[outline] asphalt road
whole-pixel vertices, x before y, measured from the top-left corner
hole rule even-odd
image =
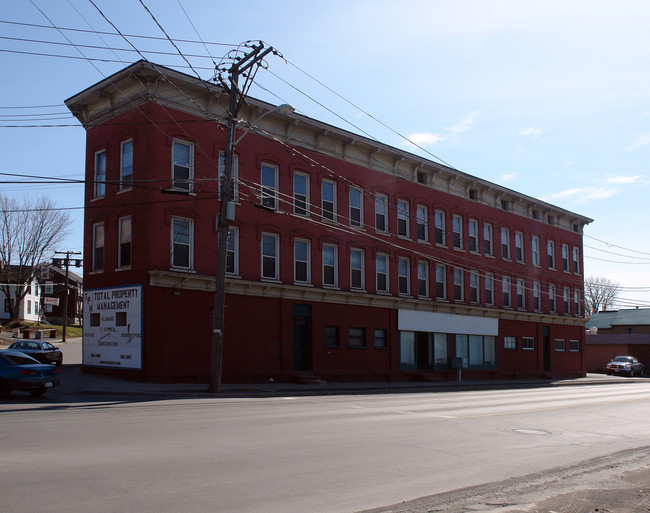
[[[28,399],[0,402],[0,490],[3,513],[50,512],[54,509],[70,512],[256,512],[347,513],[394,504],[457,489],[510,480],[560,467],[567,468],[597,458],[650,445],[648,430],[650,423],[650,383],[633,382],[615,385],[361,396],[290,397],[257,399],[230,398],[141,401],[125,401],[123,397],[88,398],[85,402],[55,403]]]

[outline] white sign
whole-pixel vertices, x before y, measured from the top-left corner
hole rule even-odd
[[[83,358],[83,365],[117,368],[142,369],[142,285],[88,290],[84,291]]]
[[[44,297],[44,304],[47,305],[51,305],[58,306],[59,304],[59,298],[49,297]]]

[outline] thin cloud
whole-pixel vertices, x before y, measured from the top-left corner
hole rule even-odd
[[[605,183],[616,184],[625,184],[638,183],[643,177],[643,175],[637,175],[633,176],[618,176],[612,177],[605,179]]]
[[[514,180],[518,175],[517,173],[511,173],[503,175],[502,175],[500,179],[501,182],[506,182]]]
[[[615,187],[612,188],[603,186],[602,187],[592,186],[591,187],[579,188],[572,188],[552,194],[545,199],[545,201],[551,201],[561,199],[571,199],[579,203],[583,203],[594,200],[609,198],[619,193],[619,189]]]
[[[451,127],[445,129],[447,133],[443,134],[428,132],[421,132],[412,134],[408,136],[409,141],[420,146],[432,146],[441,142],[450,142],[454,143],[458,142],[457,137],[458,135],[471,129],[480,111],[473,111],[457,124]]]
[[[543,133],[541,129],[533,127],[529,127],[520,131],[520,135],[526,136],[528,137],[539,138]]]
[[[439,134],[427,132],[423,132],[419,133],[413,134],[407,138],[412,142],[419,145],[435,145],[441,140],[441,136]]]
[[[650,134],[645,134],[638,137],[635,140],[627,149],[630,151],[632,151],[636,149],[647,145],[650,144]]]
[[[460,122],[452,127],[448,129],[451,135],[451,140],[455,140],[456,136],[471,129],[480,111],[476,110],[478,111],[474,111],[468,115]]]

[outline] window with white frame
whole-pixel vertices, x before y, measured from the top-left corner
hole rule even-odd
[[[562,352],[566,350],[566,343],[564,339],[555,339],[554,343],[555,345],[555,351]]]
[[[535,339],[532,337],[522,337],[522,349],[525,351],[533,351],[535,348]]]
[[[555,248],[554,241],[550,240],[548,241],[547,242],[547,246],[548,268],[550,269],[555,269]]]
[[[492,273],[485,273],[485,301],[486,305],[494,305],[494,279]]]
[[[435,213],[434,224],[435,222],[435,242],[436,244],[445,246],[446,244],[445,215],[445,212],[441,210],[436,210]]]
[[[579,316],[581,315],[581,310],[580,306],[581,302],[581,297],[580,290],[575,288],[574,293],[574,315]]]
[[[364,262],[364,252],[360,249],[352,249],[350,253],[350,288],[357,290],[365,290]]]
[[[429,269],[428,262],[424,261],[418,261],[417,270],[418,296],[421,298],[428,298],[429,294]]]
[[[321,207],[323,220],[332,221],[336,222],[337,204],[336,182],[324,180],[321,186]]]
[[[121,191],[132,187],[133,181],[133,139],[122,141],[121,146],[120,173],[120,183],[119,187]]]
[[[190,192],[192,191],[194,148],[193,144],[188,142],[178,140],[174,140],[172,148],[172,188],[178,190]]]
[[[131,217],[127,216],[119,219],[119,241],[118,264],[119,268],[131,267],[132,247],[132,232]]]
[[[556,285],[554,284],[549,284],[548,292],[549,296],[549,312],[552,313],[556,313],[556,296],[557,298]]]
[[[460,302],[464,301],[464,273],[462,269],[458,268],[454,268],[454,300]]]
[[[388,232],[388,196],[381,194],[377,194],[375,197],[375,230],[382,232]]]
[[[436,264],[436,299],[446,299],[447,297],[446,269],[446,266],[443,264]]]
[[[239,275],[239,229],[236,227],[230,227],[228,233],[226,260],[226,273],[233,275]]]
[[[479,224],[477,220],[473,219],[469,219],[468,226],[469,251],[475,253],[479,252]]]
[[[293,185],[293,210],[294,214],[302,216],[309,216],[309,176],[300,172],[294,172]]]
[[[94,180],[93,197],[97,198],[105,196],[106,186],[106,152],[102,150],[95,153],[94,174]]]
[[[522,263],[524,262],[524,240],[523,233],[519,232],[515,232],[515,257],[517,262]]]
[[[397,209],[397,232],[398,236],[403,237],[409,237],[409,202],[405,200],[398,200]]]
[[[517,306],[518,310],[524,310],[526,306],[525,301],[525,294],[526,288],[524,279],[519,278],[516,282]]]
[[[513,336],[504,336],[504,349],[507,350],[517,350],[517,338]]]
[[[310,263],[311,259],[311,252],[310,241],[305,239],[294,239],[294,282],[301,284],[307,284],[311,282],[311,267]]]
[[[540,311],[541,309],[541,284],[538,280],[533,283],[533,307],[535,311]]]
[[[349,222],[350,226],[360,228],[363,223],[363,192],[359,189],[352,188],[349,192]]]
[[[323,281],[323,285],[329,287],[338,287],[338,246],[331,244],[324,244],[322,251]]]
[[[580,347],[579,342],[579,340],[569,340],[569,351],[572,352],[579,352]]]
[[[531,242],[532,262],[534,266],[540,266],[540,253],[539,236],[533,236]]]
[[[453,249],[463,249],[463,220],[462,216],[458,215],[454,215],[452,219],[453,241]]]
[[[277,234],[263,233],[261,239],[261,275],[263,279],[275,280],[279,280],[279,237]]]
[[[475,304],[479,303],[479,274],[475,271],[470,272],[470,301]]]
[[[568,287],[564,287],[563,292],[564,314],[566,315],[570,315],[570,288]]]
[[[92,272],[99,272],[104,270],[104,248],[105,244],[104,237],[104,223],[97,223],[93,225],[93,251]]]
[[[503,259],[510,260],[510,232],[508,228],[501,228],[501,255]]]
[[[193,220],[185,218],[173,217],[171,229],[171,267],[181,269],[192,269],[193,263]]]
[[[417,205],[416,210],[416,222],[417,240],[421,242],[428,242],[428,210],[427,206],[423,205]]]
[[[377,292],[381,292],[385,293],[389,292],[389,258],[387,254],[379,253],[376,256],[376,284]]]
[[[410,275],[409,271],[410,265],[410,260],[406,257],[400,257],[398,260],[398,291],[400,295],[410,295]]]
[[[507,276],[503,276],[502,281],[502,300],[504,308],[511,308],[511,278]]]
[[[483,238],[484,254],[489,256],[493,256],[493,228],[491,224],[485,222],[483,232]]]
[[[569,262],[569,246],[566,244],[562,244],[561,250],[562,256],[562,269],[565,273],[570,271]]]
[[[275,210],[278,208],[278,166],[263,162],[261,165],[261,202],[262,206]]]
[[[237,154],[233,154],[232,169],[231,194],[231,199],[234,201],[239,201],[239,189],[238,185],[239,177],[239,159]],[[219,175],[220,179],[219,184],[219,193],[221,193],[221,189],[223,186],[223,181],[225,178],[226,173],[225,164],[225,151],[219,151]]]
[[[573,271],[576,275],[580,273],[580,251],[578,247],[573,247],[572,253],[573,261]]]

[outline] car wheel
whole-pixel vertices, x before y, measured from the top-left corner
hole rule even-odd
[[[5,398],[9,397],[11,393],[11,388],[9,384],[9,383],[2,379],[0,379],[0,397]]]
[[[63,361],[62,355],[59,355],[58,359],[56,361],[56,365],[58,366],[62,365],[62,361]]]
[[[40,397],[44,395],[46,391],[46,388],[42,387],[44,388],[42,388],[31,390],[29,392],[32,397]]]

